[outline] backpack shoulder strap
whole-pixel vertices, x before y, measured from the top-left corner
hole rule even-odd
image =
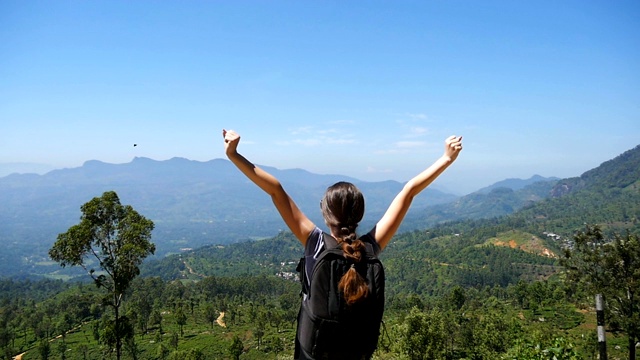
[[[296,270],[299,274],[299,280],[302,285],[301,294],[309,294],[309,287],[314,269],[307,269],[306,262],[307,261],[305,256],[302,256],[299,261],[297,265]],[[330,256],[331,254],[335,254],[342,253],[342,250],[338,247],[338,243],[336,239],[327,232],[323,232],[323,243],[324,241],[323,249],[318,256],[316,260],[316,264],[326,256]],[[307,270],[311,270],[309,274],[307,274]]]
[[[338,246],[338,243],[336,239],[331,235],[329,233],[323,232],[323,237],[325,245],[325,249],[332,249]]]

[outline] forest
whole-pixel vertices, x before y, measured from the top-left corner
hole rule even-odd
[[[465,251],[460,243],[470,240],[460,236],[452,236],[459,244],[449,239],[419,239],[420,232],[403,234],[396,241],[396,254],[390,254],[384,259],[389,275],[384,327],[375,359],[554,359],[595,359],[598,351],[593,295],[589,287],[568,278],[559,258],[546,258],[519,250],[493,245],[480,246],[476,252]],[[292,357],[300,288],[298,280],[270,274],[247,274],[252,268],[229,265],[237,261],[232,258],[225,266],[236,269],[220,276],[198,274],[198,270],[216,272],[195,266],[176,271],[178,278],[166,280],[159,276],[140,276],[134,280],[126,293],[122,313],[133,329],[133,335],[124,342],[123,359],[283,359]],[[5,279],[0,282],[0,344],[5,359],[25,352],[21,359],[102,359],[115,358],[108,343],[105,322],[110,316],[110,308],[104,305],[104,293],[91,282],[64,282],[59,280],[23,281]],[[613,320],[608,328],[609,359],[627,359],[627,335],[611,310],[607,318]],[[285,249],[295,243],[291,234],[283,233],[276,238],[252,243],[256,249],[244,253],[247,260],[266,248],[279,247]],[[410,259],[403,254],[403,241],[433,244],[433,248],[413,253]],[[240,248],[247,243],[229,246],[234,252]],[[426,266],[415,266],[418,261],[429,262]],[[438,241],[447,242],[452,246],[446,247]]]

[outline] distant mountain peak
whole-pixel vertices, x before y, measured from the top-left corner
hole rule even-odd
[[[555,181],[560,180],[560,178],[554,177],[545,177],[536,174],[528,179],[510,178],[497,182],[487,187],[481,189],[476,192],[481,193],[489,193],[494,190],[500,188],[507,188],[515,191],[520,190],[530,185],[538,182],[542,182]]]
[[[95,166],[102,165],[107,165],[108,163],[98,160],[86,160],[81,167]]]
[[[156,162],[158,161],[147,157],[134,157],[131,162]]]

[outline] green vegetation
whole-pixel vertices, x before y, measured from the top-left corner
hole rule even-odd
[[[509,247],[492,245],[472,237],[457,235],[429,238],[431,234],[415,232],[400,235],[394,245],[398,253],[388,257],[388,295],[383,332],[375,359],[553,359],[591,359],[597,350],[592,295],[588,288],[566,279],[558,264],[548,265],[557,270],[549,277],[525,272],[556,260]],[[189,257],[180,258],[184,267],[177,279],[165,280],[159,277],[143,277],[134,280],[124,296],[123,311],[136,334],[124,343],[123,358],[140,359],[251,359],[291,358],[300,291],[298,281],[267,274],[243,274],[254,267],[282,269],[282,261],[267,256],[238,270],[241,274],[218,276],[191,273],[189,260],[198,258],[195,252]],[[48,280],[41,282],[0,281],[3,296],[0,300],[0,345],[7,356],[28,350],[23,359],[43,359],[42,354],[48,353],[49,358],[84,359],[107,359],[111,356],[104,329],[108,308],[101,302],[102,294],[93,286]],[[205,250],[212,258],[241,263],[241,253],[251,258],[279,244],[283,250],[296,243],[290,234],[282,233],[277,238]],[[626,359],[625,347],[632,338],[612,324],[609,328],[609,359]],[[503,268],[504,276],[495,271],[473,277],[472,273],[485,267],[496,267],[510,261],[531,266],[521,268],[519,278],[509,274],[515,268]],[[529,238],[528,234],[506,232],[497,237],[515,237],[521,242]],[[407,242],[419,241],[421,246],[411,253]],[[481,281],[473,285],[460,285],[466,276],[466,282]],[[426,274],[424,263],[432,268]],[[511,278],[505,286],[500,283]]]
[[[381,256],[387,271],[387,300],[383,331],[375,359],[502,359],[507,360],[562,359],[594,359],[597,353],[596,320],[593,308],[594,292],[602,292],[607,300],[607,338],[609,359],[630,359],[631,348],[638,339],[638,236],[640,232],[640,146],[578,178],[558,181],[550,197],[508,216],[443,223],[431,228],[399,233]],[[123,342],[123,358],[135,359],[291,359],[300,291],[294,270],[303,249],[290,233],[283,232],[271,239],[221,246],[212,246],[145,263],[122,296],[122,312],[134,333]],[[22,359],[108,359],[113,357],[108,324],[111,313],[100,290],[86,284],[47,280],[37,281],[0,279],[0,357],[7,359],[26,351]],[[561,254],[563,248],[569,249],[563,262],[549,254]]]
[[[596,349],[595,318],[592,311],[585,311],[573,305],[581,298],[562,281],[556,279],[529,283],[524,281],[505,287],[464,288],[457,285],[440,297],[426,297],[414,293],[397,295],[389,299],[377,359],[552,359],[541,355],[556,352],[557,359],[589,359]],[[233,359],[268,359],[291,358],[295,333],[299,286],[297,282],[270,276],[208,278],[198,282],[164,281],[156,277],[136,279],[127,293],[123,309],[135,330],[135,336],[124,344],[123,358],[138,359]],[[107,359],[113,356],[103,338],[104,313],[107,309],[100,304],[101,292],[93,286],[58,282],[25,283],[6,280],[1,283],[6,295],[1,302],[0,321],[4,332],[0,339],[0,344],[7,355],[27,351],[24,360],[42,359],[42,352],[48,352],[50,359],[62,358],[64,348],[65,359]],[[616,350],[613,344],[625,341],[624,335],[618,338],[610,334],[610,359],[624,359],[625,352]],[[56,295],[42,301],[25,301],[29,296],[42,297],[43,288],[59,287]]]
[[[49,252],[51,258],[62,265],[79,266],[88,271],[96,286],[105,290],[106,294],[101,302],[113,312],[113,319],[103,316],[102,337],[105,343],[111,347],[115,346],[116,359],[120,360],[123,342],[133,337],[133,329],[127,317],[120,314],[120,309],[125,291],[129,288],[132,280],[140,273],[139,266],[146,257],[155,252],[155,246],[150,240],[154,224],[134,210],[130,205],[122,206],[115,191],[109,191],[81,206],[82,215],[80,223],[71,227],[67,232],[59,234],[57,240]],[[65,318],[60,329],[63,335],[74,325],[72,318]],[[89,271],[88,267],[91,263],[86,260],[87,256],[97,261],[101,271],[97,272],[92,267]],[[66,353],[63,347],[61,354]]]
[[[628,338],[627,348],[629,352],[629,360],[635,360],[636,342],[640,340],[640,306],[638,300],[640,293],[640,242],[637,235],[628,233],[624,237],[616,234],[613,241],[607,241],[604,237],[602,231],[597,227],[589,227],[575,236],[576,244],[575,249],[568,249],[565,253],[564,264],[567,268],[570,280],[583,286],[592,294],[603,294],[607,304],[606,311],[607,322],[611,325],[612,331],[620,331],[626,334]]]

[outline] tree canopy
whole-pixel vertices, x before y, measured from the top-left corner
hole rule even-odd
[[[599,226],[587,226],[586,230],[575,235],[575,248],[566,250],[563,262],[567,269],[568,281],[574,281],[585,287],[590,295],[601,294],[605,297],[607,319],[611,330],[625,332],[628,336],[629,359],[635,359],[635,347],[636,341],[640,340],[640,303],[637,298],[640,293],[640,242],[637,235],[628,232],[624,237],[615,233],[612,240],[606,239]]]
[[[106,322],[104,332],[110,336],[105,337],[110,345],[115,345],[117,357],[119,360],[122,343],[122,338],[131,335],[127,321],[121,321],[119,310],[123,296],[134,278],[140,274],[139,266],[146,257],[155,252],[155,246],[150,240],[154,224],[128,205],[122,205],[115,191],[107,191],[100,197],[96,197],[81,206],[82,215],[80,223],[69,228],[67,232],[59,234],[56,241],[49,252],[50,257],[62,266],[80,266],[88,271],[97,286],[106,290],[107,294],[103,302],[114,310],[114,321]],[[97,260],[99,271],[92,267]]]

